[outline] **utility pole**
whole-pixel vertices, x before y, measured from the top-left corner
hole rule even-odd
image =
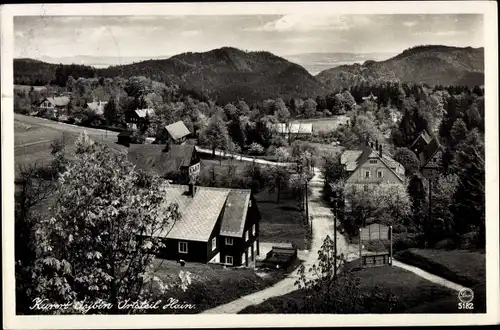
[[[432,177],[433,173],[430,174],[428,183],[429,187],[429,211],[428,209],[429,224],[429,226],[432,220]]]
[[[305,178],[305,191],[306,203],[305,203],[307,222],[309,222],[309,218],[308,201],[308,185],[307,178]],[[311,223],[311,228],[312,226],[312,221]]]
[[[337,232],[337,201],[334,201],[334,257],[334,278],[338,277],[337,276]]]

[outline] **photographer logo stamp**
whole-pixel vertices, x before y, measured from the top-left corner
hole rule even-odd
[[[458,294],[458,298],[460,302],[458,304],[458,309],[463,310],[470,310],[474,309],[473,299],[474,299],[474,291],[468,288],[464,288],[460,290]]]

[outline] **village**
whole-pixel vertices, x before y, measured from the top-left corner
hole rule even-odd
[[[271,299],[297,293],[297,279],[310,280],[314,278],[310,273],[303,275],[301,270],[314,267],[318,260],[318,253],[329,239],[335,260],[333,274],[340,273],[347,266],[368,277],[382,276],[390,268],[402,269],[405,278],[410,275],[415,283],[422,281],[441,297],[448,300],[449,291],[459,291],[466,287],[439,275],[413,261],[414,255],[406,253],[408,246],[398,241],[401,230],[397,220],[408,212],[405,194],[408,181],[416,172],[428,181],[428,216],[432,218],[431,183],[436,178],[443,151],[439,142],[423,129],[408,146],[417,162],[411,173],[407,173],[408,164],[404,165],[394,159],[394,149],[381,134],[380,139],[361,138],[356,145],[348,144],[349,138],[332,138],[336,133],[349,131],[358,117],[376,104],[378,98],[370,93],[347,114],[322,119],[277,121],[266,122],[262,130],[280,142],[272,155],[264,154],[252,145],[246,153],[230,144],[206,142],[202,130],[193,131],[193,124],[174,120],[158,128],[154,108],[141,108],[126,113],[126,129],[101,128],[85,125],[76,117],[72,117],[71,93],[42,98],[31,104],[29,115],[16,114],[16,137],[34,135],[16,144],[16,164],[29,161],[22,149],[45,149],[45,158],[51,157],[48,145],[59,139],[58,134],[85,135],[124,156],[140,173],[162,179],[166,184],[164,200],[178,205],[180,220],[164,228],[157,235],[164,246],[155,253],[159,275],[169,278],[178,270],[190,281],[201,281],[205,272],[220,280],[222,272],[230,269],[244,271],[246,275],[263,283],[246,290],[246,295],[238,292],[212,303],[204,302],[203,313],[245,313]],[[385,216],[360,212],[360,205],[367,197],[390,209]],[[87,116],[104,117],[109,100],[95,99],[84,106]],[[397,124],[402,118],[394,110],[387,118],[387,123]],[[348,214],[355,217],[356,224],[347,222]],[[184,303],[190,304],[189,295],[180,295],[186,298]],[[46,133],[55,140],[41,138]],[[235,180],[239,175],[242,181],[236,185]],[[342,193],[338,187],[338,182],[342,182]],[[189,312],[200,312],[198,307]]]

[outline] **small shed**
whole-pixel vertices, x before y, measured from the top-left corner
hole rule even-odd
[[[293,247],[273,246],[271,251],[266,254],[266,257],[260,264],[261,267],[278,269],[287,269],[297,258],[297,249]]]
[[[128,147],[130,145],[131,133],[128,131],[123,131],[118,134],[118,144],[120,144]]]

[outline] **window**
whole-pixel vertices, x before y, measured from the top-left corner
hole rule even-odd
[[[216,249],[217,245],[217,240],[215,236],[212,240],[212,251],[214,251]]]
[[[256,234],[256,228],[255,224],[253,224],[252,229],[252,235],[255,236]]]
[[[363,188],[363,189],[365,192],[368,191],[368,185],[364,185]]]
[[[379,169],[378,171],[377,169],[377,178],[383,178],[383,170]]]
[[[249,233],[247,230],[245,233],[245,241],[248,241],[249,237]]]
[[[179,253],[188,253],[188,249],[187,242],[180,242],[179,241],[178,246]]]
[[[233,257],[228,255],[226,255],[225,258],[225,263],[231,265],[233,265]]]
[[[232,246],[233,244],[233,238],[229,237],[226,237],[225,240],[225,244],[228,245]]]
[[[364,177],[366,178],[370,178],[370,170],[365,170],[364,175],[365,173]]]
[[[371,164],[377,164],[377,160],[375,159],[370,159],[369,162]]]

